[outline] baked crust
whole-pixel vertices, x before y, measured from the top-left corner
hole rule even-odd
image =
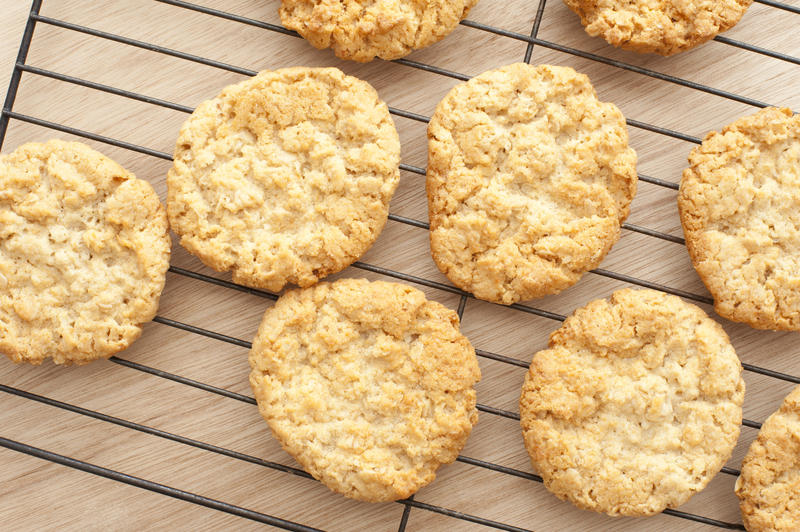
[[[427,301],[422,292],[403,284],[350,279],[342,279],[331,284],[323,282],[309,288],[287,292],[266,312],[250,353],[251,382],[261,413],[282,445],[308,472],[332,490],[354,499],[376,502],[406,498],[433,480],[438,466],[454,461],[477,420],[475,384],[481,377],[473,347],[459,331],[457,314],[438,303]]]
[[[740,506],[745,527],[749,532],[792,532],[800,529],[800,387],[797,387],[786,397],[779,410],[772,414],[763,424],[757,438],[752,444],[742,463],[741,473],[736,483],[736,493],[740,499]]]
[[[172,228],[181,238],[181,245],[217,271],[231,270],[235,282],[279,292],[288,283],[306,287],[352,263],[372,245],[387,221],[389,202],[399,182],[400,141],[387,107],[367,82],[346,75],[337,69],[296,67],[263,72],[255,77],[225,88],[218,97],[202,103],[182,127],[176,146],[174,167],[168,172],[168,212]]]
[[[629,146],[625,119],[614,104],[599,102],[588,78],[567,67],[518,63],[489,71],[453,88],[437,107],[428,127],[429,149],[427,179],[431,251],[437,266],[455,285],[484,300],[506,304],[557,293],[577,282],[584,273],[598,265],[619,237],[621,224],[627,216],[637,185],[636,154]]]
[[[739,435],[745,387],[740,363],[722,327],[696,306],[657,291],[624,289],[613,293],[609,300],[596,300],[575,311],[550,338],[549,348],[534,355],[520,398],[521,423],[526,446],[536,471],[542,476],[546,487],[558,497],[579,507],[612,515],[647,516],[678,506],[705,487],[730,456]]]
[[[564,0],[565,4],[579,15],[587,33],[592,36],[602,36],[610,45],[642,53],[655,53],[666,56],[685,51],[708,41],[737,24],[753,0]]]
[[[753,115],[738,119],[720,132],[710,132],[689,156],[689,167],[683,173],[678,200],[678,207],[689,253],[695,268],[714,299],[716,312],[724,317],[759,329],[800,330],[800,175],[800,118],[787,109],[766,108]]]
[[[296,31],[315,47],[320,49],[331,48],[337,57],[366,63],[377,57],[387,60],[397,59],[439,41],[453,30],[478,0],[430,0],[422,1],[398,0],[387,2],[378,2],[363,0],[282,0],[279,12],[283,25]]]
[[[48,357],[58,364],[85,364],[95,359],[108,357],[128,347],[142,333],[141,325],[155,316],[169,265],[170,245],[166,213],[153,188],[107,157],[81,143],[52,140],[45,143],[26,143],[12,153],[0,156],[0,342],[0,351],[16,362],[42,363]]]

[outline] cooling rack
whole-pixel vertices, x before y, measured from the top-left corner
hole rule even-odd
[[[743,361],[748,388],[741,440],[731,461],[707,489],[681,508],[653,518],[615,520],[575,509],[548,494],[528,464],[517,425],[516,397],[531,355],[546,344],[547,335],[576,307],[622,286],[642,286],[677,295],[711,311],[711,300],[688,263],[675,212],[675,193],[684,158],[703,133],[766,105],[800,106],[800,41],[792,30],[800,21],[800,4],[758,0],[737,28],[702,48],[674,58],[651,58],[619,51],[584,35],[574,17],[558,0],[482,2],[449,38],[406,59],[360,65],[339,62],[328,52],[314,50],[276,20],[277,1],[186,2],[177,0],[107,2],[34,0],[26,25],[0,120],[0,144],[7,152],[23,141],[58,135],[91,143],[153,183],[164,198],[163,180],[177,128],[199,100],[215,95],[220,87],[262,69],[294,65],[336,65],[373,83],[390,106],[403,141],[402,179],[385,232],[366,256],[340,275],[392,279],[419,286],[430,296],[456,309],[481,361],[484,378],[477,389],[481,419],[463,454],[415,497],[385,505],[363,505],[331,494],[293,464],[268,437],[246,386],[246,351],[262,312],[277,295],[238,285],[207,269],[176,246],[159,315],[132,348],[109,360],[81,368],[29,368],[0,363],[0,389],[4,396],[0,424],[1,496],[15,525],[102,526],[110,514],[100,505],[83,504],[86,498],[115,502],[116,527],[182,523],[184,528],[242,528],[250,521],[290,530],[428,530],[461,529],[542,530],[742,529],[732,489],[739,461],[763,420],[800,378],[796,334],[757,331],[723,321]],[[527,62],[566,64],[589,73],[602,99],[617,102],[627,117],[633,143],[640,156],[640,189],[622,238],[603,265],[563,294],[509,307],[487,304],[452,286],[434,268],[428,256],[424,198],[425,125],[436,102],[455,84],[489,68],[523,60]],[[76,517],[53,501],[62,497],[86,511]],[[52,509],[45,521],[28,520],[44,502]],[[151,511],[128,515],[123,505]],[[62,57],[76,58],[68,68]]]

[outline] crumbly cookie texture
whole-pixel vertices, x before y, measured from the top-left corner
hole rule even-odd
[[[753,115],[739,119],[718,132],[710,132],[689,156],[690,166],[684,172],[677,201],[688,250],[695,268],[715,300],[715,310],[723,317],[761,329],[800,330],[800,118],[787,109],[766,108]]]
[[[477,420],[475,384],[481,376],[473,348],[460,331],[456,313],[435,302],[427,301],[422,291],[397,283],[344,279],[331,284],[323,282],[311,288],[286,292],[265,314],[250,355],[251,372],[250,379],[261,413],[282,445],[308,472],[334,491],[354,499],[376,502],[406,498],[433,480],[438,466],[454,461]]]
[[[737,480],[735,489],[740,501],[740,506],[745,527],[749,532],[793,532],[800,529],[800,387],[796,387],[786,398],[778,411],[774,413],[764,422],[756,440],[752,444],[742,463],[741,474]]]
[[[598,265],[619,237],[621,224],[627,216],[637,185],[636,153],[629,147],[625,119],[615,105],[599,101],[588,78],[570,68],[545,65],[535,66],[519,63],[488,71],[453,89],[439,104],[428,127],[429,151],[427,178],[431,250],[437,266],[454,284],[482,299],[507,304],[555,293],[575,284],[584,272]]]
[[[41,363],[49,357],[57,364],[85,364],[95,359],[108,357],[128,347],[141,333],[141,325],[155,316],[169,263],[170,245],[166,213],[152,187],[100,153],[81,143],[52,140],[46,143],[29,143],[0,158],[0,351],[15,362]]]
[[[168,175],[168,211],[171,227],[181,238],[181,245],[217,271],[232,270],[234,282],[278,292],[287,282],[306,287],[348,266],[370,247],[386,223],[389,203],[399,181],[400,141],[386,105],[368,83],[331,68],[309,68],[298,67],[265,72],[223,90],[217,98],[202,103],[183,126],[177,142],[174,165]]]
[[[456,27],[478,0],[392,0],[388,1],[354,0],[283,0],[279,13],[284,26],[296,31],[318,49],[332,48],[337,57],[367,63],[377,57],[387,60],[396,59],[441,40]]]
[[[745,386],[741,375],[742,367],[723,329],[699,308],[657,291],[624,289],[614,293],[609,300],[596,300],[577,310],[551,335],[549,348],[534,355],[520,398],[521,423],[527,450],[546,487],[557,496],[582,508],[614,515],[646,516],[679,506],[704,487],[729,458],[739,435]]]
[[[718,34],[732,28],[741,18],[753,0],[564,0],[565,4],[579,15],[587,33],[592,36],[600,36],[613,46],[642,53],[655,53],[666,56],[687,50],[712,39]]]

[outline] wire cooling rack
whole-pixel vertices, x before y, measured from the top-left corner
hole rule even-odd
[[[34,0],[26,25],[0,120],[0,148],[5,140],[9,124],[16,122],[27,123],[167,161],[171,160],[171,154],[139,144],[73,127],[43,117],[14,111],[22,76],[40,77],[183,113],[192,113],[191,107],[29,64],[26,60],[38,27],[54,27],[96,39],[110,41],[241,75],[255,75],[256,71],[186,52],[42,14],[43,0]],[[0,433],[0,446],[48,461],[222,512],[289,530],[318,530],[304,524],[135,476],[8,438]],[[461,25],[527,45],[522,60],[530,63],[534,47],[542,47],[621,71],[625,71],[756,108],[765,107],[767,103],[751,97],[616,59],[609,58],[538,37],[546,9],[546,0],[539,0],[530,32],[525,34],[470,20],[463,21]],[[4,384],[0,384],[0,392],[121,427],[305,479],[311,476],[297,468],[110,415]],[[506,523],[412,498],[397,502],[404,507],[396,528],[401,532],[406,529],[411,512],[430,512],[451,518],[453,527],[464,521],[501,530],[518,531],[526,529]],[[180,9],[264,30],[264,38],[289,39],[299,35],[278,25],[180,0],[153,0]],[[356,262],[354,268],[456,296],[459,316],[463,316],[472,296],[444,282],[364,262]],[[111,357],[112,363],[225,398],[255,405],[252,397],[120,357]],[[607,269],[595,269],[591,274],[625,283],[659,290],[707,305],[713,301],[707,296]],[[170,273],[222,288],[272,300],[278,297],[274,294],[249,288],[197,271],[172,265]],[[249,341],[158,315],[154,322],[249,350]],[[725,45],[794,65],[800,65],[799,57],[719,35],[715,40]],[[542,479],[530,472],[463,455],[456,460],[467,465],[537,483]],[[699,137],[643,121],[628,119],[629,127],[694,144],[700,143]],[[680,510],[664,511],[678,521],[688,520],[715,528],[744,530],[742,525]],[[395,63],[447,78],[466,81],[470,76],[434,65],[409,59],[399,59]],[[683,245],[683,238],[636,224],[626,223],[624,229],[650,238]],[[745,362],[745,371],[788,383],[800,384],[800,377]],[[515,304],[510,309],[560,323],[566,316],[531,304]],[[529,363],[517,357],[477,348],[478,357],[526,369]],[[755,0],[759,4],[782,12],[800,22],[800,7],[772,0]],[[488,415],[517,420],[520,416],[515,412],[481,403],[477,408]],[[676,182],[640,173],[640,181],[662,188],[678,190]],[[390,219],[404,226],[428,229],[427,222],[399,214],[390,214]],[[424,124],[429,118],[419,113],[390,106],[391,114]],[[400,166],[404,172],[425,176],[425,168],[405,163]],[[761,426],[757,421],[745,419],[742,425],[756,429]],[[739,473],[735,468],[724,467],[721,474],[735,476]]]

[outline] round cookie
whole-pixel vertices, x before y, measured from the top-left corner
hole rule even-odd
[[[251,382],[261,412],[275,436],[304,469],[334,491],[355,499],[374,502],[404,499],[432,481],[439,466],[454,461],[477,420],[475,384],[481,376],[473,347],[460,332],[457,314],[436,302],[428,302],[421,291],[398,283],[345,279],[330,284],[324,282],[310,288],[289,291],[265,314],[250,354]]]
[[[333,68],[309,68],[298,67],[265,72],[223,90],[217,98],[201,103],[182,128],[177,143],[173,166],[168,175],[168,213],[172,229],[181,237],[181,244],[210,267],[220,271],[232,270],[234,282],[279,292],[287,282],[306,287],[348,266],[370,247],[386,223],[389,202],[399,182],[400,141],[387,108],[369,84]]]
[[[642,53],[655,53],[666,56],[687,50],[712,39],[718,34],[732,28],[741,18],[753,0],[564,0],[565,4],[579,15],[587,33],[592,36],[602,36],[610,45]]]
[[[739,435],[745,386],[739,361],[723,329],[697,307],[657,291],[624,289],[613,293],[609,300],[596,300],[575,311],[550,338],[549,348],[535,354],[520,395],[520,413],[525,445],[546,487],[557,496],[579,507],[612,515],[646,516],[679,506],[705,487],[730,456]]]
[[[41,363],[48,357],[58,364],[85,364],[95,359],[108,357],[128,347],[142,332],[141,325],[155,317],[169,262],[170,246],[166,213],[152,187],[100,153],[81,143],[52,140],[46,143],[28,143],[0,159],[0,351],[15,362]]]
[[[690,167],[684,171],[678,201],[679,211],[689,253],[696,270],[715,300],[715,310],[723,317],[761,329],[800,330],[800,166],[800,117],[792,115],[789,109],[766,108],[753,115],[737,120],[720,131],[707,134],[701,145],[693,149],[689,157]]]
[[[455,285],[484,300],[505,304],[556,293],[576,283],[584,273],[598,265],[619,237],[621,224],[628,214],[637,183],[635,152],[629,147],[625,119],[615,105],[599,101],[587,77],[567,67],[518,63],[488,71],[452,89],[437,107],[428,127],[429,149],[427,179],[431,251],[437,266]]]
[[[332,48],[337,57],[366,63],[377,57],[387,60],[396,59],[437,42],[449,34],[468,13],[478,0],[427,0],[423,2],[412,0],[379,1],[353,0],[283,0],[279,12],[283,26],[296,31],[317,49]]]
[[[800,529],[800,387],[796,387],[785,399],[779,410],[774,413],[764,422],[756,440],[752,444],[742,463],[741,474],[737,480],[735,489],[740,501],[740,506],[745,527],[749,532],[792,532]]]

